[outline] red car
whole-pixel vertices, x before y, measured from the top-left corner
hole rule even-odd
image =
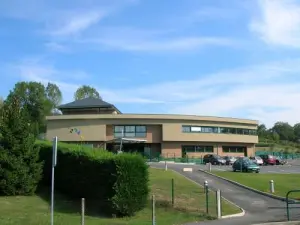
[[[276,165],[276,157],[272,155],[261,155],[259,156],[263,159],[264,165]]]

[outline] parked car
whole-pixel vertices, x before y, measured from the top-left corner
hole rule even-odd
[[[287,163],[287,162],[283,157],[279,156],[278,156],[274,158],[276,159],[276,165],[283,165]]]
[[[254,172],[259,173],[260,171],[260,167],[255,163],[247,157],[240,157],[233,163],[232,167],[234,172],[238,171],[243,172]]]
[[[250,160],[257,164],[257,165],[262,166],[264,164],[263,159],[259,156],[253,156],[255,157],[250,157]]]
[[[236,158],[232,156],[225,156],[224,158],[226,162],[226,165],[232,165],[236,160]]]
[[[211,163],[213,165],[224,165],[226,164],[226,160],[221,157],[221,156],[214,154],[208,154],[203,157],[203,162],[204,164],[209,163]]]
[[[259,156],[263,159],[264,165],[276,165],[276,160],[275,156],[271,155],[261,155]]]

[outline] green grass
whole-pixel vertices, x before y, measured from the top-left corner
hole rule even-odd
[[[272,180],[274,181],[275,193],[273,194],[280,196],[285,197],[287,192],[291,190],[300,190],[300,183],[299,174],[265,174],[247,173],[233,172],[229,172],[213,171],[212,173],[217,175],[237,182],[264,192],[269,192],[269,181]],[[295,193],[290,195],[290,197],[298,198],[300,197],[300,193]]]
[[[213,218],[205,215],[205,200],[202,188],[177,173],[170,171],[165,171],[157,169],[150,169],[150,178],[151,192],[155,195],[157,202],[156,216],[157,220],[157,224],[161,225],[182,224],[189,222],[209,219]],[[48,194],[46,199],[44,191],[42,194],[34,196],[6,197],[0,197],[0,217],[1,225],[48,225],[50,221]],[[149,205],[143,210],[139,212],[132,218],[113,219],[109,218],[102,218],[92,213],[91,206],[86,202],[87,211],[89,215],[86,216],[86,225],[151,225],[151,203],[149,199]],[[55,225],[67,225],[80,224],[80,200],[76,201],[71,201],[61,195],[56,194],[55,199]],[[227,202],[223,202],[223,215],[241,212],[237,208]],[[175,188],[175,204],[174,209],[171,205],[171,179],[174,178]],[[215,195],[210,194],[209,209],[213,217],[215,214],[215,203],[214,199]]]

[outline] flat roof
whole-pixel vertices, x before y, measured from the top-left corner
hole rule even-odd
[[[166,114],[85,114],[83,115],[63,115],[47,116],[46,119],[49,120],[79,120],[102,119],[106,119],[113,120],[115,119],[120,120],[124,119],[128,120],[132,119],[159,120],[172,120],[176,121],[176,120],[199,121],[222,122],[229,123],[236,123],[243,124],[258,125],[259,121],[258,120],[242,119],[226,117],[203,116],[191,115]]]

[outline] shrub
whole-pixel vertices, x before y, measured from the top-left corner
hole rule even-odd
[[[42,172],[42,164],[39,160],[39,149],[35,145],[35,138],[31,131],[33,127],[28,122],[26,108],[21,108],[20,102],[16,96],[11,96],[10,100],[6,101],[1,111],[1,115],[2,121],[0,127],[1,138],[0,159],[0,194],[9,195],[30,195],[34,193],[41,178]]]
[[[101,213],[114,214],[120,216],[130,216],[141,209],[145,207],[149,192],[148,187],[148,167],[141,155],[123,153],[118,155],[99,149],[95,149],[68,144],[59,143],[57,155],[57,165],[55,171],[55,188],[64,194],[74,198],[80,198],[84,197],[88,201],[93,203]],[[52,147],[51,142],[44,142],[40,141],[36,144],[41,147],[40,158],[45,161],[43,182],[49,186],[51,181]]]

